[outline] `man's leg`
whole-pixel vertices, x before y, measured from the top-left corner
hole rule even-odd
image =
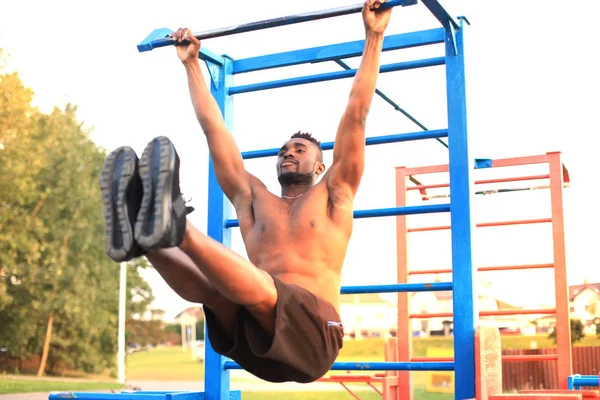
[[[184,237],[179,247],[190,258],[216,291],[229,300],[246,308],[271,337],[274,333],[275,317],[275,311],[277,300],[277,293],[274,282],[270,275],[220,243],[200,232],[188,220]]]
[[[179,296],[188,301],[202,304],[213,312],[222,332],[226,334],[229,340],[233,341],[234,335],[235,322],[240,306],[234,303],[223,296],[212,286],[208,280],[195,264],[184,252],[177,248],[168,248],[148,252],[146,256],[158,273],[162,276],[165,281]]]
[[[135,225],[135,239],[140,246],[148,251],[178,247],[190,258],[216,292],[232,302],[246,308],[265,330],[272,336],[275,322],[275,308],[277,301],[277,291],[271,276],[225,246],[200,232],[187,221],[188,209],[181,194],[179,184],[179,174],[180,160],[173,144],[167,137],[162,136],[154,139],[147,145],[139,161],[139,174],[142,180],[143,194]],[[205,284],[203,280],[196,281]]]

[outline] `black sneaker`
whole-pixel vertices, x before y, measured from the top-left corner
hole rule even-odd
[[[143,195],[140,209],[135,226],[135,239],[145,250],[154,249],[176,247],[183,241],[186,225],[186,217],[193,209],[186,206],[180,191],[179,182],[179,172],[180,160],[173,144],[167,137],[161,136],[152,140],[146,147],[140,159],[139,168],[143,186]]]
[[[104,220],[104,237],[105,251],[110,258],[117,262],[128,261],[145,253],[137,244],[134,239],[134,225],[141,201],[142,195],[142,186],[138,171],[138,158],[134,150],[129,147],[120,147],[109,154],[104,163],[100,175],[100,185],[103,204]]]

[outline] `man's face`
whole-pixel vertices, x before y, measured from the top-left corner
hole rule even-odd
[[[281,148],[278,154],[277,165],[277,169],[278,177],[286,176],[290,177],[297,176],[303,176],[307,178],[309,176],[313,179],[322,172],[323,165],[319,160],[319,151],[316,145],[307,140],[299,138],[295,138],[286,142]]]

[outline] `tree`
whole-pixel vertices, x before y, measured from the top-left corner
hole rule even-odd
[[[571,344],[575,344],[576,342],[580,342],[585,336],[583,322],[582,324],[581,320],[572,319],[570,320],[571,336]],[[556,343],[556,329],[554,329],[549,335],[548,337],[554,340],[555,345]]]
[[[61,366],[69,366],[88,372],[99,372],[114,365],[117,336],[119,278],[118,266],[104,254],[102,205],[98,182],[99,173],[107,153],[96,146],[89,137],[89,132],[77,118],[75,106],[69,104],[63,109],[56,108],[49,114],[44,114],[30,105],[34,93],[24,86],[16,73],[0,75],[0,346],[7,348],[13,356],[23,357],[29,354],[43,355],[39,373],[54,371]],[[152,301],[152,290],[139,274],[139,269],[149,266],[143,258],[130,263],[128,270],[128,314],[143,313]]]

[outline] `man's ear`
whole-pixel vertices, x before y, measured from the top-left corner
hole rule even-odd
[[[317,175],[320,175],[325,171],[326,167],[324,163],[320,162],[318,167],[316,171]]]

